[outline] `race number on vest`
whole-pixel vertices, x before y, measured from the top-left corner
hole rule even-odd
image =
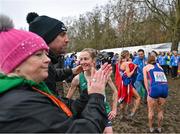
[[[164,73],[165,72],[153,72],[154,76],[155,82],[167,82],[167,79]]]

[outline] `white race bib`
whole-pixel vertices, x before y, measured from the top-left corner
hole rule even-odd
[[[155,82],[167,82],[167,79],[164,73],[165,72],[153,72],[155,80]]]

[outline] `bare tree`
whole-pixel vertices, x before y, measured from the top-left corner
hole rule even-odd
[[[154,16],[156,19],[158,21],[170,32],[171,36],[172,45],[171,50],[176,50],[178,49],[178,45],[180,41],[180,0],[139,0],[135,2],[144,2],[146,5],[154,15]]]

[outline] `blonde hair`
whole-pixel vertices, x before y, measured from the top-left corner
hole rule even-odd
[[[80,52],[88,52],[89,53],[91,58],[94,59],[96,59],[97,55],[97,50],[92,48],[85,48]]]
[[[123,50],[120,55],[119,62],[120,60],[120,64],[121,63],[123,59],[127,59],[125,58],[130,54],[128,50]]]

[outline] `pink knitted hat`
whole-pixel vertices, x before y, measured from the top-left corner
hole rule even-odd
[[[0,15],[0,70],[7,74],[8,73],[12,72],[13,70],[31,55],[39,50],[47,50],[49,49],[47,45],[43,39],[39,36],[33,33],[21,30],[14,29],[12,21],[6,16],[2,15]]]

